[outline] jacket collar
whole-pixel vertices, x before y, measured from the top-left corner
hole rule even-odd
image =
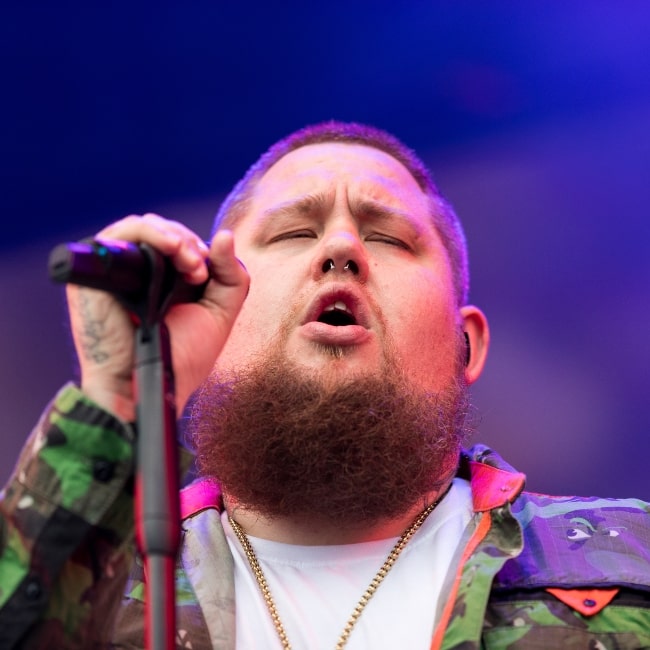
[[[477,445],[461,453],[457,476],[470,480],[473,498],[473,507],[475,512],[484,512],[513,502],[523,490],[526,478],[524,474],[517,471],[509,465],[494,451],[483,445]]]

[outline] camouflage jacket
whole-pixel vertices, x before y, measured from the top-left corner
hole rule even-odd
[[[511,469],[492,451],[479,445],[463,455],[458,474],[471,481],[475,512],[448,576],[430,648],[453,649],[613,649],[650,648],[650,504],[635,500],[543,496],[523,492],[524,476]],[[0,648],[42,649],[143,648],[144,594],[142,567],[133,554],[132,478],[134,430],[88,402],[72,385],[60,392],[29,439],[0,503]],[[206,481],[191,485],[182,492],[183,541],[176,572],[177,596],[177,648],[234,650],[235,625],[232,562],[219,518],[219,487]]]

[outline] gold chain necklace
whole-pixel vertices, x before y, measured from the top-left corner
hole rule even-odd
[[[347,622],[335,646],[336,650],[342,650],[346,644],[351,633],[366,606],[386,576],[393,566],[404,548],[429,515],[439,503],[442,496],[421,512],[418,516],[397,541],[389,553],[386,559],[362,595]],[[228,520],[243,549],[261,592],[284,650],[291,650],[291,646],[278,612],[266,579],[250,541],[240,526],[230,515]]]

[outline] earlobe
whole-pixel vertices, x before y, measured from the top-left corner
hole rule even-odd
[[[487,356],[489,345],[489,329],[487,319],[480,309],[472,305],[468,305],[461,308],[460,313],[462,320],[462,324],[466,345],[466,351],[465,378],[468,384],[471,384],[478,379],[482,372]]]

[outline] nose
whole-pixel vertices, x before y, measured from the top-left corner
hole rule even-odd
[[[346,230],[329,233],[323,240],[313,263],[313,272],[316,279],[320,279],[324,274],[336,274],[353,277],[362,282],[366,281],[368,274],[369,266],[365,249],[357,233]]]

